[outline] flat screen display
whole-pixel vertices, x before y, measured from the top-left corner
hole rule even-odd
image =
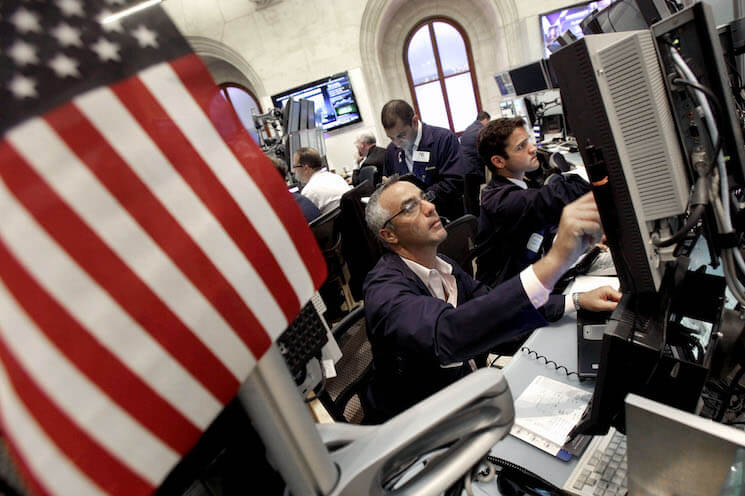
[[[356,100],[347,72],[344,72],[294,88],[272,96],[272,100],[275,107],[282,108],[287,100],[291,98],[296,100],[303,99],[311,100],[314,104],[316,125],[328,131],[362,121]]]
[[[539,17],[543,39],[544,51],[544,56],[549,57],[552,52],[559,48],[556,38],[568,30],[572,32],[577,39],[584,37],[579,23],[595,9],[601,10],[610,5],[613,0],[600,0],[587,2],[568,7],[558,10],[542,14]]]
[[[543,67],[542,61],[536,61],[536,62],[520,67],[512,69],[509,72],[515,94],[519,96],[549,89],[550,87],[548,80]]]

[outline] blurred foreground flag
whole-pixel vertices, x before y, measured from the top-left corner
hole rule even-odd
[[[127,7],[123,1],[50,0],[0,3],[0,285],[0,424],[32,492],[43,494],[79,495],[105,493],[133,495],[152,492],[231,398],[256,363],[325,278],[325,265],[310,230],[283,182],[244,129],[207,72],[159,6],[117,19],[108,16]]]

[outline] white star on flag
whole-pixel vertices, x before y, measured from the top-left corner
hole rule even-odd
[[[29,98],[33,98],[38,96],[35,87],[35,82],[31,79],[17,73],[9,83],[9,89],[17,99]]]
[[[81,77],[77,68],[78,64],[75,60],[61,53],[56,55],[53,59],[51,59],[48,65],[54,70],[57,76],[61,78],[66,77]]]
[[[74,28],[66,23],[62,22],[56,27],[51,30],[52,35],[57,39],[62,46],[73,46],[82,47],[81,34],[79,30]]]
[[[41,32],[41,27],[37,15],[23,8],[21,8],[11,16],[10,21],[15,25],[17,30],[23,33],[34,32]]]
[[[84,16],[84,11],[81,2],[78,0],[58,0],[56,3],[60,10],[67,16]]]
[[[153,31],[148,29],[144,25],[140,25],[138,28],[131,33],[137,40],[140,46],[140,47],[144,48],[148,46],[155,48],[157,48],[158,44],[156,40],[156,33]]]
[[[20,40],[17,40],[7,51],[8,55],[15,61],[15,63],[21,66],[25,66],[31,64],[37,64],[39,60],[38,59],[35,48],[30,44]]]
[[[99,40],[91,47],[96,53],[101,61],[118,61],[120,58],[118,52],[119,48],[117,44],[113,43],[108,40],[104,38],[99,38]]]

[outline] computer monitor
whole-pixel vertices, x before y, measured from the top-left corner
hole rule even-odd
[[[516,95],[519,96],[546,90],[552,87],[549,81],[549,77],[545,71],[543,63],[541,60],[529,64],[511,69],[509,71],[510,78]]]
[[[611,0],[599,0],[579,3],[559,9],[543,13],[539,15],[539,21],[543,40],[544,52],[544,56],[547,57],[554,51],[558,50],[562,46],[558,38],[562,37],[567,31],[571,32],[573,40],[581,38],[583,34],[580,23],[583,19],[596,10],[600,10],[610,5]]]
[[[682,496],[713,495],[745,495],[745,432],[630,393],[626,400],[628,479],[629,494],[641,495],[648,494],[673,494]]]
[[[711,256],[725,263],[725,275],[735,271],[720,234],[725,223],[720,214],[715,220],[706,206],[706,195],[719,185],[710,171],[715,159],[718,139],[710,138],[711,131],[732,125],[723,109],[716,120],[718,126],[707,124],[696,109],[706,98],[680,87],[681,75],[664,60],[673,47],[702,72],[706,71],[705,84],[719,95],[722,106],[732,106],[728,93],[718,90],[725,75],[716,70],[717,45],[701,40],[715,32],[707,4],[696,4],[645,30],[588,36],[555,52],[550,59],[558,78],[567,114],[588,172],[624,297],[609,321],[604,336],[601,362],[591,409],[578,432],[605,433],[610,425],[624,431],[623,397],[631,391],[691,412],[697,405],[715,346],[694,338],[686,320],[704,322],[717,331],[726,283],[722,277],[688,270],[689,243],[702,231],[716,249]],[[732,154],[726,165],[729,175],[737,183],[742,145],[738,126],[733,130],[722,130],[722,143]],[[708,198],[716,205],[729,201],[729,192],[738,188],[731,182],[725,194]],[[727,284],[734,293],[739,289],[730,275]],[[657,30],[660,25],[669,26],[670,31]],[[694,24],[686,29],[687,19]]]
[[[315,114],[313,118],[324,130],[329,131],[363,121],[361,116],[348,73],[344,72],[321,79],[272,95],[272,101],[275,107],[283,108],[290,99],[300,100],[305,99],[314,103]],[[311,127],[306,124],[303,129]]]

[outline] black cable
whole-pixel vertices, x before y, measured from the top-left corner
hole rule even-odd
[[[745,367],[741,366],[740,365],[740,369],[734,377],[729,386],[722,397],[720,407],[714,419],[716,422],[721,422],[723,418],[728,406],[730,402],[731,397],[736,389],[739,382],[745,374]]]
[[[704,93],[708,98],[715,108],[716,120],[720,120],[722,116],[722,106],[717,96],[708,88],[698,83],[693,82],[683,78],[678,78],[673,79],[672,83],[676,85],[682,85],[691,87]]]
[[[696,225],[703,215],[705,211],[705,205],[697,205],[691,214],[687,219],[683,227],[667,239],[659,239],[653,235],[652,238],[652,243],[657,247],[667,247],[677,243],[684,238],[691,229]]]
[[[521,486],[521,489],[526,490],[524,486],[527,483],[540,492],[535,494],[543,494],[568,495],[568,493],[540,476],[525,468],[509,461],[495,456],[487,455],[486,460],[495,465],[503,468],[498,477],[502,477],[506,469],[512,472],[517,472],[514,475],[525,477],[532,480],[522,481],[524,480],[512,480],[512,482]],[[505,477],[509,480],[509,477]]]
[[[496,355],[496,356],[488,366],[490,368],[494,366],[494,365],[497,361],[503,355]]]
[[[534,355],[537,360],[543,360],[546,365],[551,365],[558,371],[563,369],[566,376],[574,375],[579,377],[578,373],[574,371],[569,371],[564,365],[560,365],[556,362],[547,358],[546,356],[540,355],[536,352],[525,346],[520,348],[520,351],[526,351],[528,354],[528,356]]]

